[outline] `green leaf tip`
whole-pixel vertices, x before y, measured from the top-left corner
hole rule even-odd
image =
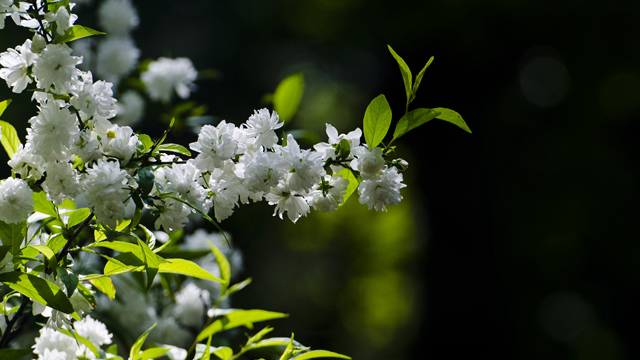
[[[282,80],[277,87],[273,95],[273,103],[274,109],[282,120],[289,122],[295,115],[297,113],[304,89],[304,78],[302,73],[295,73]]]
[[[396,53],[390,45],[387,45],[390,52],[397,62],[400,68],[401,73],[403,78],[407,100],[407,104],[411,102],[413,93],[412,78],[412,74],[408,66],[404,60]]]

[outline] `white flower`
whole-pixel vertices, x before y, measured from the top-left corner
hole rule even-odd
[[[284,175],[283,170],[284,166],[280,165],[282,157],[272,152],[264,152],[260,151],[250,155],[246,154],[241,157],[239,162],[234,169],[235,172],[239,177],[244,179],[243,184],[249,191],[256,192],[268,192],[271,187],[277,186],[279,181]]]
[[[82,72],[74,67],[82,62],[82,57],[71,56],[72,49],[65,44],[48,44],[40,56],[35,60],[35,64],[33,69],[33,73],[37,80],[40,88],[47,91],[52,85],[55,89],[55,92],[62,94],[67,93],[71,85]]]
[[[145,83],[149,95],[152,100],[159,100],[163,102],[169,102],[174,89],[181,98],[185,99],[189,97],[193,83],[197,76],[197,72],[188,58],[181,58],[171,59],[163,57],[151,63],[146,71],[141,74],[141,80]]]
[[[70,152],[76,155],[86,163],[96,160],[102,157],[102,153],[100,150],[101,143],[96,139],[97,135],[89,129],[85,129],[80,132],[70,150]]]
[[[8,177],[7,179],[0,181],[0,221],[7,223],[18,223],[26,220],[30,213],[34,211],[33,200],[32,198],[33,192],[26,182],[25,180]]]
[[[169,232],[179,230],[185,226],[188,222],[188,217],[191,213],[191,209],[184,204],[173,199],[166,198],[155,204],[155,211],[157,218],[154,224],[157,231],[161,226],[164,231]]]
[[[122,126],[135,126],[142,118],[144,113],[145,105],[143,98],[135,91],[129,90],[119,96],[119,100],[117,103],[117,117],[113,120]]]
[[[363,146],[359,146],[352,150],[352,152],[356,158],[351,163],[351,167],[358,170],[362,179],[366,180],[380,177],[385,166],[385,162],[383,157],[381,148],[377,147],[370,149]]]
[[[31,83],[32,79],[28,74],[28,69],[33,63],[38,56],[31,52],[31,40],[27,39],[23,45],[17,46],[15,50],[10,48],[7,51],[0,54],[0,65],[5,68],[0,69],[0,78],[5,80],[14,93],[20,93],[26,88],[27,84]]]
[[[112,334],[110,334],[105,325],[101,322],[94,319],[87,315],[85,318],[80,321],[74,322],[73,326],[76,332],[81,336],[85,338],[98,348],[105,344],[110,344],[112,341]]]
[[[130,38],[112,37],[108,37],[99,43],[96,56],[97,60],[97,65],[96,72],[108,81],[113,83],[117,83],[121,77],[130,73],[134,69],[140,55],[140,51]]]
[[[277,187],[272,188],[270,192],[265,195],[265,198],[270,205],[276,205],[273,216],[277,214],[282,220],[284,212],[287,212],[287,215],[290,220],[295,223],[300,217],[309,213],[310,209],[308,204],[303,196],[293,193],[285,183],[281,181]]]
[[[109,35],[118,36],[125,36],[140,23],[136,9],[132,5],[130,0],[108,0],[103,2],[98,9],[98,17],[100,25]]]
[[[61,6],[56,13],[49,12],[45,14],[45,19],[50,23],[56,22],[56,30],[59,35],[64,35],[66,31],[70,28],[77,19],[77,15],[69,13],[65,6]]]
[[[72,143],[79,130],[76,124],[76,118],[68,109],[59,107],[56,102],[48,102],[43,106],[39,107],[40,111],[38,116],[32,117],[29,121],[31,128],[27,137],[28,141],[32,143],[34,154],[39,155],[49,161],[56,160],[62,160],[68,156],[68,148]]]
[[[42,185],[43,188],[47,194],[48,199],[52,201],[55,204],[62,204],[64,199],[74,199],[80,193],[82,189],[79,182],[79,176],[70,163],[52,162],[46,164],[46,179]]]
[[[288,185],[292,191],[309,191],[313,185],[320,183],[321,179],[326,173],[323,167],[322,159],[322,155],[316,152],[309,150],[301,150],[298,144],[291,134],[287,134],[287,147],[276,147],[276,151],[281,153],[283,161],[282,164],[286,164],[287,168],[285,170],[289,172],[288,177]]]
[[[326,175],[324,183],[316,190],[311,193],[309,203],[314,209],[324,212],[331,213],[338,208],[343,201],[343,197],[349,184],[349,180],[344,179],[340,176],[334,176]],[[321,187],[325,187],[324,191]]]
[[[381,177],[377,179],[368,179],[361,182],[358,188],[360,195],[359,200],[361,204],[367,204],[369,209],[375,208],[376,211],[381,210],[386,211],[386,206],[398,204],[403,198],[400,194],[400,189],[406,186],[406,185],[402,183],[403,175],[398,173],[396,167],[392,167],[384,170]]]
[[[40,329],[40,336],[35,339],[35,343],[33,353],[39,355],[39,359],[43,359],[45,355],[48,356],[52,356],[51,352],[61,353],[65,354],[66,358],[62,358],[68,360],[76,359],[76,354],[78,347],[74,339],[49,327],[44,327]],[[56,356],[61,357],[57,353]]]
[[[164,192],[175,192],[175,195],[196,206],[200,206],[204,199],[205,195],[205,190],[198,182],[201,176],[200,172],[191,162],[184,164],[175,164],[170,167],[159,167],[154,173],[155,179],[162,187]]]
[[[226,162],[223,167],[214,169],[209,178],[208,183],[210,190],[211,196],[208,200],[212,203],[217,221],[221,221],[227,218],[233,213],[233,209],[237,206],[239,196],[246,197],[245,189],[242,185],[241,179],[238,178],[233,171],[233,162]],[[211,204],[204,203],[203,210],[208,210]]]
[[[124,202],[130,193],[126,187],[127,180],[126,175],[126,171],[121,170],[118,162],[104,161],[100,158],[97,163],[87,170],[87,173],[83,180],[84,191],[83,195],[93,209],[98,220],[112,228],[115,228],[116,222],[124,217]]]
[[[107,119],[114,117],[116,114],[116,104],[117,100],[113,98],[112,83],[106,82],[101,80],[94,83],[91,72],[82,73],[82,81],[78,81],[76,88],[71,90],[72,95],[70,103],[77,109],[81,111],[88,116],[98,115]]]
[[[208,291],[200,289],[194,283],[188,283],[175,297],[175,302],[174,315],[179,322],[186,326],[197,328],[201,327],[203,322],[203,318],[209,305],[210,300],[210,296]]]
[[[33,154],[33,145],[29,142],[24,145],[20,144],[16,152],[8,163],[14,173],[19,174],[21,178],[30,181],[36,181],[41,178],[45,170],[45,165],[46,163],[43,157],[39,155]]]
[[[109,128],[106,135],[101,137],[101,141],[103,145],[103,154],[115,157],[122,160],[123,165],[126,165],[133,156],[135,152],[138,138],[130,127],[126,126],[122,127],[117,125],[114,125]]]
[[[209,172],[216,168],[222,167],[224,161],[230,159],[243,151],[242,142],[238,141],[238,135],[241,131],[232,123],[227,123],[223,120],[215,127],[210,125],[206,125],[202,127],[196,142],[190,144],[190,149],[201,153],[195,158],[194,163],[201,172]]]
[[[284,122],[280,122],[278,114],[274,111],[270,114],[268,109],[264,108],[254,112],[254,114],[250,116],[246,123],[245,131],[247,135],[256,138],[255,143],[266,148],[272,148],[277,143],[278,138],[274,130],[281,128],[284,124]]]

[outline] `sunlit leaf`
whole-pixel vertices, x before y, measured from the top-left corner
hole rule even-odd
[[[12,101],[12,99],[6,99],[8,100],[0,101],[0,116],[2,115],[5,110]]]
[[[102,32],[86,27],[79,25],[74,25],[65,32],[65,34],[56,39],[56,43],[60,44],[68,42],[82,38],[95,35],[103,35],[107,33]]]
[[[23,273],[19,271],[14,271],[0,274],[0,281],[14,290],[19,292],[24,295],[47,306],[65,313],[70,314],[75,312],[68,298],[60,288],[55,284],[49,281],[34,275]]]
[[[16,153],[18,149],[21,144],[20,140],[14,127],[9,123],[5,121],[0,120],[1,131],[1,135],[0,142],[10,158]]]
[[[132,346],[130,350],[129,357],[130,360],[134,360],[139,359],[139,354],[143,344],[149,334],[153,329],[156,325],[157,324],[154,324],[144,332],[135,342]]]
[[[412,90],[412,96],[411,101],[415,98],[417,91],[426,70],[430,65],[434,59],[433,55],[424,67],[419,73],[416,77],[415,80]]]
[[[149,135],[143,134],[138,134],[138,139],[142,144],[145,152],[149,150],[150,150],[153,145],[153,141],[151,139]]]
[[[303,360],[321,358],[333,358],[348,359],[352,358],[341,354],[324,350],[310,350],[312,351],[305,352],[301,354],[293,356],[290,360]]]
[[[165,355],[170,349],[166,348],[155,347],[143,351],[139,356],[139,360],[144,360],[155,359]]]
[[[88,301],[94,309],[97,305],[96,300],[92,292],[86,287],[81,283],[79,283],[77,289],[78,287],[78,292]],[[115,291],[114,289],[114,293],[115,295]],[[110,298],[111,300],[114,298]],[[110,278],[105,278],[108,279]]]
[[[373,99],[366,109],[363,122],[363,131],[366,143],[371,148],[375,147],[383,140],[387,133],[391,124],[392,114],[390,107],[384,95],[380,95]]]
[[[75,210],[68,215],[67,226],[70,228],[85,221],[90,215],[92,211],[88,208],[81,208],[76,210]]]
[[[165,260],[159,256],[152,252],[146,244],[140,240],[138,240],[139,247],[141,248],[145,263],[146,267],[147,283],[147,289],[150,289],[151,286],[155,277],[158,272],[158,268],[160,263]]]
[[[209,353],[215,355],[217,359],[225,360],[230,358],[233,356],[233,352],[231,348],[223,346],[219,347],[209,346],[205,344],[197,344],[195,353],[194,360],[204,360],[211,357],[206,356],[208,347]]]
[[[434,108],[433,110],[441,113],[435,118],[449,122],[457,126],[467,132],[472,133],[471,131],[459,113],[450,109],[444,108]]]
[[[178,153],[187,156],[191,156],[191,152],[188,149],[181,145],[177,144],[163,144],[157,147],[158,151]]]
[[[168,273],[179,274],[193,277],[215,281],[220,282],[224,282],[223,280],[216,277],[211,274],[192,261],[181,259],[175,258],[177,259],[164,259],[168,262],[159,264],[159,273]]]
[[[433,119],[440,114],[440,113],[431,109],[424,108],[420,108],[409,112],[402,117],[398,122],[394,131],[393,140],[398,138],[415,128]]]
[[[115,297],[116,290],[110,278],[108,277],[99,277],[101,278],[97,278],[89,280],[93,286],[108,296],[110,300],[113,300]]]
[[[355,192],[360,182],[358,178],[354,175],[352,171],[344,167],[341,171],[336,174],[349,181],[349,183],[347,187],[346,192],[343,196],[343,202],[338,205],[343,206],[351,195]]]
[[[216,333],[233,328],[241,326],[245,326],[251,328],[253,324],[257,322],[287,317],[288,315],[283,313],[267,311],[265,310],[245,310],[234,309],[223,315],[222,318],[215,321],[204,329],[197,337],[198,342],[203,340]]]
[[[227,259],[221,251],[216,247],[208,240],[207,240],[212,252],[215,256],[220,272],[220,275],[223,281],[221,284],[220,296],[224,295],[227,290],[230,281],[231,275],[231,268],[229,263]]]
[[[44,191],[34,191],[33,197],[35,211],[49,215],[53,217],[57,217],[58,215],[55,207],[53,203],[47,199],[47,197]]]
[[[294,117],[297,112],[304,89],[304,79],[302,73],[297,73],[289,76],[282,80],[277,87],[273,96],[273,101],[274,109],[278,114],[281,120],[288,122]]]
[[[399,65],[403,80],[405,88],[407,100],[407,103],[409,103],[411,99],[412,93],[412,75],[410,70],[408,66],[404,60],[396,53],[390,45],[388,45],[388,49]]]

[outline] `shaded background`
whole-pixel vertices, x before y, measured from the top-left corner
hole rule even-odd
[[[360,126],[367,103],[381,92],[387,96],[397,120],[404,109],[404,90],[397,65],[385,47],[390,43],[416,74],[431,56],[436,56],[424,79],[413,107],[449,107],[461,113],[474,133],[470,135],[447,123],[433,121],[403,137],[397,152],[410,162],[403,203],[384,214],[368,212],[353,199],[334,215],[313,214],[294,225],[271,217],[272,208],[265,205],[245,206],[223,224],[245,255],[245,275],[253,277],[255,282],[235,298],[234,306],[289,312],[292,317],[274,325],[282,337],[292,330],[304,345],[338,351],[359,359],[459,358],[469,355],[498,359],[640,359],[637,337],[640,263],[640,245],[638,241],[638,146],[635,141],[640,113],[640,28],[637,24],[638,2],[462,0],[430,1],[294,0],[179,1],[136,1],[142,25],[133,35],[145,58],[187,56],[199,70],[216,68],[222,77],[201,82],[192,99],[207,105],[212,116],[241,124],[286,75],[302,70],[307,85],[300,109],[290,128],[311,128],[324,139],[324,122],[333,123],[341,133]],[[35,112],[12,105],[2,118],[23,122]],[[158,131],[158,108],[150,108],[141,132]],[[186,130],[175,134],[183,144],[196,138]],[[80,23],[88,25],[91,14],[81,15]],[[2,48],[17,45],[0,38]],[[3,99],[12,95],[4,88],[0,92]]]

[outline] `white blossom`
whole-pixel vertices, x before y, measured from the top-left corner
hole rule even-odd
[[[56,92],[62,94],[68,92],[72,84],[81,73],[75,66],[83,62],[81,57],[71,55],[72,49],[65,44],[48,44],[40,56],[35,60],[35,64],[33,69],[33,73],[37,80],[39,88],[45,90],[49,90],[53,86]]]
[[[126,171],[121,170],[118,162],[100,160],[91,167],[87,169],[87,173],[83,179],[84,191],[83,195],[93,209],[98,220],[112,228],[116,227],[116,221],[121,220],[124,216],[124,202],[127,198],[129,193],[126,187],[127,182]]]
[[[29,121],[31,128],[27,137],[28,141],[32,143],[34,154],[39,155],[49,161],[56,160],[62,160],[68,156],[68,150],[79,130],[76,124],[76,118],[68,109],[59,107],[56,102],[48,102],[43,106],[39,107],[40,111],[38,115],[33,117]]]
[[[139,24],[139,18],[136,10],[133,6],[130,0],[107,0],[102,2],[98,10],[98,18],[100,25],[109,35],[116,36],[125,36],[134,28]]]
[[[105,344],[110,344],[112,341],[112,335],[107,329],[105,325],[101,322],[90,317],[91,316],[87,316],[80,321],[74,322],[73,326],[76,332],[81,336],[89,340],[92,344],[98,348]]]
[[[102,148],[105,155],[116,157],[122,161],[123,165],[126,165],[133,156],[135,152],[138,138],[130,127],[124,126],[112,125],[107,131],[106,136],[101,137]]]
[[[155,203],[155,213],[157,218],[154,224],[156,229],[157,230],[161,228],[166,232],[170,232],[178,230],[184,227],[188,222],[188,217],[191,213],[191,209],[182,203],[170,198],[166,198]]]
[[[33,145],[28,142],[24,145],[19,145],[16,152],[8,163],[14,173],[19,174],[21,178],[30,181],[30,182],[39,180],[44,173],[46,164],[45,159],[41,156],[33,153]]]
[[[32,80],[28,73],[28,69],[37,57],[38,56],[31,51],[31,40],[27,39],[23,45],[17,46],[15,50],[10,48],[7,51],[0,54],[0,65],[5,68],[0,69],[0,78],[5,80],[14,93],[21,93]]]
[[[33,192],[25,180],[10,177],[1,181],[0,182],[0,221],[7,223],[18,223],[26,220],[30,213],[34,211],[33,200],[32,198]]]
[[[309,205],[303,196],[299,194],[293,193],[285,183],[282,180],[276,187],[272,188],[269,193],[265,194],[265,198],[270,205],[275,205],[274,216],[277,214],[282,219],[285,212],[290,220],[295,223],[301,216],[305,216],[310,210]]]
[[[400,189],[406,186],[406,185],[402,183],[403,175],[398,173],[397,169],[394,167],[387,168],[382,171],[382,176],[376,179],[368,179],[361,182],[358,188],[360,194],[359,201],[362,204],[367,204],[369,209],[375,208],[376,211],[386,211],[386,206],[398,204],[403,198],[400,194]]]
[[[114,117],[116,114],[116,104],[117,100],[113,98],[112,83],[106,82],[101,80],[94,83],[92,73],[88,71],[81,76],[82,81],[78,81],[77,86],[71,90],[72,95],[70,103],[77,109],[81,111],[88,116],[98,115],[107,119]]]
[[[66,357],[66,360],[76,359],[76,356],[78,348],[74,339],[49,327],[44,327],[40,329],[40,336],[35,338],[35,343],[33,353],[39,355],[39,359],[45,359],[45,352],[47,356],[52,356],[51,352],[55,351],[58,353],[64,353]],[[61,355],[54,354],[59,357]]]
[[[385,166],[385,162],[383,157],[381,148],[377,147],[370,149],[363,146],[359,146],[352,150],[352,152],[356,158],[351,163],[351,167],[358,170],[362,179],[366,180],[380,177]]]
[[[177,320],[184,325],[190,327],[197,328],[202,327],[203,319],[210,302],[210,296],[208,291],[200,289],[194,283],[188,283],[175,297],[175,303],[174,314]]]
[[[244,151],[242,144],[238,139],[241,132],[233,123],[227,123],[224,119],[215,127],[210,125],[206,125],[202,127],[196,142],[190,144],[190,149],[200,153],[195,159],[194,163],[201,172],[209,172],[216,168],[221,167],[225,161]]]
[[[320,185],[318,189],[314,190],[309,197],[309,204],[315,209],[324,212],[331,213],[338,208],[341,203],[343,203],[343,196],[346,192],[349,183],[348,179],[344,179],[340,176],[335,176],[325,175],[324,179],[324,183]],[[327,187],[324,190],[323,187]]]
[[[274,130],[281,128],[284,124],[284,122],[280,122],[278,114],[274,111],[270,114],[268,109],[264,108],[254,112],[254,114],[250,116],[246,123],[245,131],[248,137],[255,137],[255,144],[267,148],[272,148],[277,143],[278,138]]]
[[[74,199],[80,193],[82,189],[79,182],[79,176],[76,170],[72,168],[71,164],[66,162],[51,162],[46,165],[46,179],[43,183],[42,186],[46,193],[49,200],[50,200],[55,204],[62,204],[64,199]]]
[[[185,164],[175,164],[170,167],[159,167],[154,173],[155,177],[155,181],[159,183],[162,187],[164,192],[175,192],[175,195],[196,206],[200,206],[203,201],[206,194],[204,189],[198,182],[201,176],[200,172],[191,161]]]
[[[117,84],[122,76],[128,75],[134,68],[140,55],[140,51],[135,45],[131,39],[127,37],[109,37],[99,42],[96,55],[97,63],[96,72],[108,81]]]
[[[306,191],[310,190],[312,186],[319,183],[326,172],[323,167],[322,158],[321,154],[307,150],[302,150],[291,134],[287,134],[287,146],[283,147],[279,146],[275,149],[282,155],[283,163],[288,168],[284,169],[289,172],[288,177],[288,185],[292,191]]]
[[[141,79],[146,85],[148,94],[152,100],[159,100],[163,102],[169,102],[172,96],[174,89],[180,98],[184,99],[188,98],[193,87],[193,82],[197,76],[197,72],[188,58],[181,58],[171,59],[162,57],[151,63],[146,71],[141,74]]]
[[[119,96],[119,99],[116,105],[117,107],[117,117],[113,120],[122,126],[133,126],[137,125],[144,115],[145,105],[143,98],[135,91],[129,90]]]

